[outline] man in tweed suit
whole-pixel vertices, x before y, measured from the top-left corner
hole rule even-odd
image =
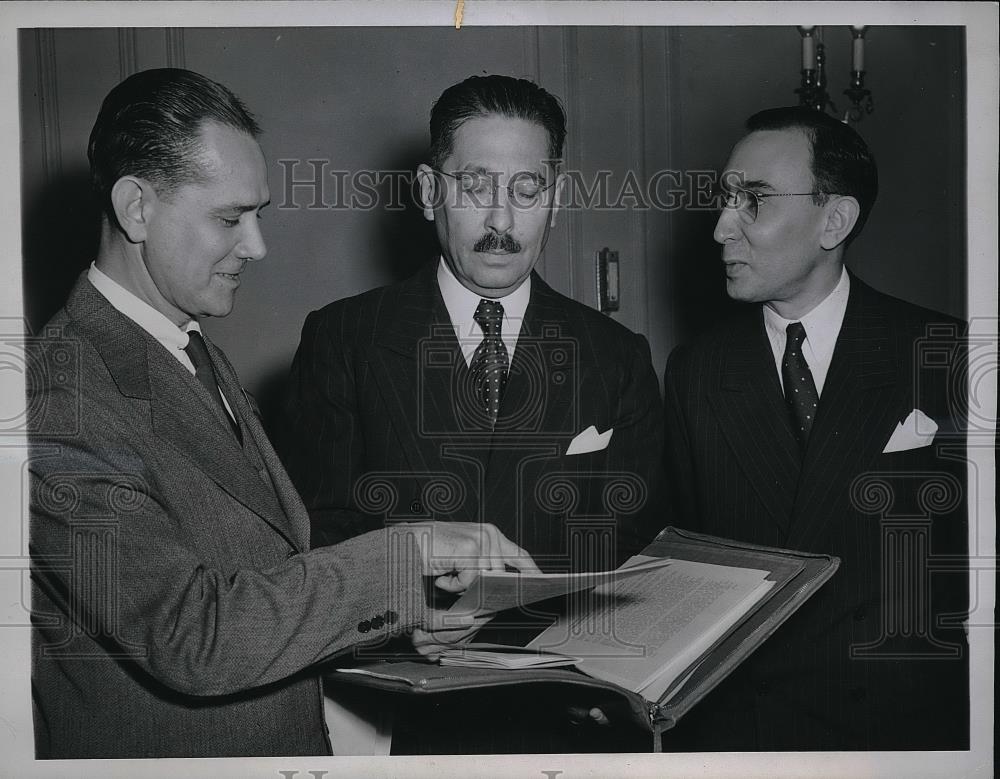
[[[533,269],[545,245],[565,178],[559,167],[566,121],[557,99],[533,83],[504,76],[472,77],[445,90],[431,111],[431,158],[417,169],[424,215],[436,228],[442,256],[407,280],[332,304],[308,316],[292,369],[277,447],[310,512],[314,544],[332,543],[378,528],[399,517],[492,522],[532,555],[543,570],[596,570],[615,566],[647,544],[663,524],[654,499],[661,446],[661,402],[646,340],[592,309],[553,291]],[[532,744],[507,742],[479,748],[528,750]],[[459,738],[443,746],[453,750],[464,748]],[[489,731],[492,725],[469,723],[474,730]],[[512,716],[524,717],[523,701]],[[412,748],[433,749],[425,740]]]
[[[748,120],[748,135],[735,145],[724,176],[715,239],[721,244],[729,296],[752,305],[671,354],[665,376],[668,483],[675,502],[674,523],[716,535],[767,545],[834,554],[842,560],[837,574],[769,640],[665,737],[667,748],[682,750],[835,750],[962,749],[968,746],[968,657],[963,621],[967,610],[967,577],[963,418],[961,322],[877,292],[843,269],[845,245],[860,231],[877,196],[877,167],[865,143],[852,128],[812,109],[792,108],[763,111]]]
[[[323,720],[320,677],[308,667],[361,643],[434,622],[436,612],[426,607],[422,575],[436,575],[439,586],[458,590],[470,580],[469,559],[493,568],[534,565],[493,527],[404,524],[310,552],[308,517],[223,353],[200,333],[199,319],[229,314],[245,263],[263,258],[266,250],[256,219],[269,198],[255,121],[227,88],[189,71],[166,69],[138,73],[111,90],[95,123],[88,150],[94,184],[105,208],[98,256],[34,346],[27,390],[31,439],[31,550],[33,565],[33,694],[37,757],[64,758],[325,754],[331,749]]]

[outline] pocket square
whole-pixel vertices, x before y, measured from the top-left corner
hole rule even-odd
[[[882,453],[889,453],[909,450],[930,445],[938,429],[936,422],[919,409],[913,409],[905,420],[898,424],[884,449]]]
[[[571,442],[565,454],[567,455],[575,455],[598,451],[605,449],[608,445],[613,433],[613,428],[609,429],[603,433],[598,433],[596,427],[591,425],[575,437]]]

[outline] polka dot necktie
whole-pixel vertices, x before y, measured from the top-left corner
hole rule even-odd
[[[802,351],[802,346],[806,338],[806,332],[801,322],[795,322],[788,325],[786,331],[786,346],[782,363],[782,374],[786,403],[789,409],[794,429],[800,445],[800,449],[804,449],[817,412],[819,397],[811,372]]]
[[[484,338],[474,353],[470,366],[476,396],[481,402],[490,419],[491,423],[495,423],[507,378],[509,362],[507,352],[501,336],[504,311],[502,303],[482,298],[473,317],[484,333]]]
[[[242,444],[242,435],[239,427],[224,406],[215,374],[213,364],[204,341],[200,333],[191,329],[188,333],[189,339],[188,344],[184,349],[195,368],[195,377],[205,388],[221,409],[238,441]]]

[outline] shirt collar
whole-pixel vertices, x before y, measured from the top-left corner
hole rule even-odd
[[[439,287],[458,339],[483,337],[481,330],[474,320],[474,315],[482,297],[463,286],[453,273],[442,256],[439,261],[437,277]],[[508,331],[508,325],[516,323],[518,330],[523,319],[530,298],[531,280],[530,274],[516,290],[501,298],[495,298],[504,306],[504,331]]]
[[[763,306],[765,327],[771,335],[784,339],[787,326],[796,321],[801,322],[806,332],[806,336],[814,353],[826,364],[830,362],[846,311],[850,288],[850,279],[846,268],[842,268],[842,274],[834,290],[806,315],[797,320],[791,320],[783,318],[767,305]]]
[[[197,320],[192,319],[181,328],[174,324],[171,320],[98,269],[95,263],[91,263],[88,273],[88,280],[109,302],[115,308],[138,325],[161,344],[184,364],[188,363],[184,349],[188,343],[188,332],[195,330],[201,332]]]

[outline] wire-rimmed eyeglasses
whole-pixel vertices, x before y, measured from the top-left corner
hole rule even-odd
[[[713,200],[718,210],[735,210],[743,221],[749,224],[756,221],[763,201],[772,197],[815,196],[827,194],[822,192],[786,193],[767,192],[763,193],[748,189],[734,188],[717,188],[713,194]]]
[[[431,168],[436,172],[453,179],[458,182],[460,192],[470,200],[473,205],[482,206],[492,205],[495,201],[498,188],[506,189],[511,202],[520,207],[530,207],[539,202],[543,193],[555,186],[556,181],[547,185],[535,175],[527,172],[521,172],[514,175],[506,185],[499,184],[497,174],[474,171],[458,171],[451,173],[435,168]]]

